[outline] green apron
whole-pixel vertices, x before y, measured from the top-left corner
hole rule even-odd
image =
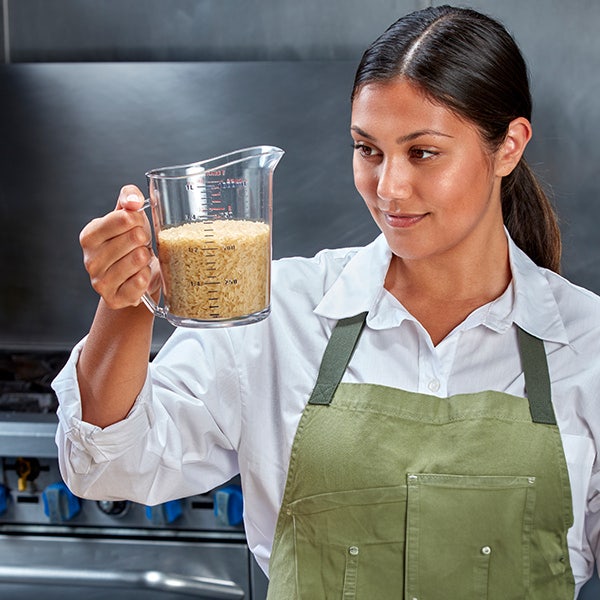
[[[365,314],[339,321],[326,348],[315,389],[302,415],[293,444],[285,491],[277,524],[271,560],[268,600],[484,600],[573,600],[574,582],[568,557],[567,532],[572,523],[571,493],[566,463],[550,397],[550,381],[543,342],[518,329],[521,356],[528,399],[492,391],[441,398],[378,385],[340,383],[365,321]]]

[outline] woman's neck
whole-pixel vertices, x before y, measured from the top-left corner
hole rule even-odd
[[[385,281],[385,288],[400,301],[403,306],[426,328],[435,346],[443,339],[474,310],[497,298],[505,291],[511,280],[507,240],[503,230],[501,236],[487,242],[485,249],[479,252],[457,252],[431,258],[416,260],[405,260],[397,256],[393,256]]]

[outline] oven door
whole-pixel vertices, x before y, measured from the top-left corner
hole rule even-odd
[[[222,600],[253,599],[251,561],[247,546],[241,542],[203,541],[171,539],[126,539],[114,537],[19,535],[0,535],[0,597],[15,600],[38,600],[41,596],[46,600],[104,600],[181,600],[186,596],[204,600]]]

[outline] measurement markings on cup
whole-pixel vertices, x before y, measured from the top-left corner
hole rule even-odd
[[[220,283],[215,275],[211,275],[208,273],[216,271],[217,268],[215,259],[218,248],[216,244],[213,240],[207,239],[205,246],[204,259],[205,257],[205,269],[207,273],[207,288],[210,316],[213,318],[220,318],[219,296],[220,292]],[[211,228],[212,221],[207,221],[207,228],[205,232],[205,238],[215,238],[214,229]]]

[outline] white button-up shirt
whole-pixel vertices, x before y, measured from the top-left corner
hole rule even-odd
[[[75,365],[82,344],[77,345],[68,364],[53,384],[60,401],[57,440],[61,470],[66,483],[78,496],[95,499],[125,499],[150,505],[211,490],[240,472],[245,502],[245,525],[249,546],[266,572],[286,477],[291,447],[299,419],[313,388],[325,347],[336,320],[368,310],[367,322],[343,380],[350,382],[379,384],[442,397],[491,389],[524,397],[524,383],[514,323],[545,341],[552,384],[552,398],[569,469],[575,519],[569,535],[570,558],[578,589],[592,574],[594,557],[600,556],[600,298],[551,272],[537,267],[509,240],[512,282],[503,295],[473,312],[435,347],[428,333],[383,286],[392,253],[382,235],[365,248],[325,250],[313,258],[287,258],[273,263],[271,316],[260,323],[239,327],[206,330],[176,329],[150,366],[146,384],[127,418],[103,430],[82,421]]]

